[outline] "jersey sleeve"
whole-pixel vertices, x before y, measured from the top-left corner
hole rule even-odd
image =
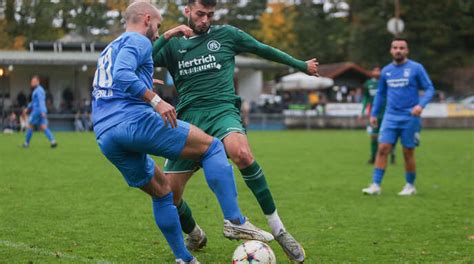
[[[431,100],[434,94],[435,89],[426,71],[422,65],[419,65],[419,68],[417,76],[417,80],[419,84],[419,86],[424,90],[424,94],[420,99],[418,104],[424,108],[426,107],[426,106]]]
[[[377,89],[377,93],[374,99],[371,114],[372,117],[377,117],[381,110],[382,106],[384,106],[386,101],[387,93],[387,88],[386,81],[385,72],[382,70],[378,84]]]
[[[137,38],[130,38],[119,51],[115,60],[113,71],[113,80],[117,85],[119,87],[127,87],[125,91],[136,97],[141,98],[145,92],[147,88],[146,84],[141,80],[139,78],[136,73],[137,68],[142,64],[147,55],[151,57],[151,45]]]
[[[159,38],[159,39],[154,42],[153,47],[153,51],[152,55],[155,67],[166,67],[166,54],[167,50],[166,47],[170,40],[166,40],[163,35]]]
[[[258,41],[250,35],[239,29],[232,27],[236,49],[237,53],[243,52],[247,52],[255,54],[265,59],[284,64],[295,68],[303,72],[307,72],[307,67],[306,62],[299,60],[294,58],[288,54],[278,49],[272,47],[268,45],[262,43]]]

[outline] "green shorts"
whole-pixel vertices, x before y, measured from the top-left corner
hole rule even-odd
[[[222,141],[227,136],[231,133],[239,133],[246,134],[246,130],[243,125],[239,110],[233,104],[225,104],[217,109],[214,107],[206,109],[191,109],[181,113],[178,116],[179,119],[192,124],[198,127],[206,133]],[[191,160],[172,160],[166,159],[164,166],[164,172],[171,173],[194,172],[200,167],[198,162]]]

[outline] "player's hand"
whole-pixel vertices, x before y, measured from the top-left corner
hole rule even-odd
[[[188,26],[184,25],[180,25],[165,32],[164,35],[165,39],[167,39],[167,40],[173,37],[178,37],[182,36],[189,37],[193,35],[193,30]]]
[[[177,116],[176,111],[174,107],[163,100],[161,100],[156,106],[155,111],[159,113],[161,116],[165,124],[165,126],[169,123],[173,129],[177,127]]]
[[[314,76],[315,76],[319,77],[318,68],[319,63],[316,58],[314,58],[307,61],[306,60],[307,68],[307,74]]]
[[[423,108],[419,105],[417,105],[412,109],[411,114],[414,116],[420,116],[423,110]]]
[[[43,112],[42,111],[41,116],[44,118],[48,117],[47,116],[47,114]]]
[[[157,79],[153,79],[153,84],[156,85],[164,85],[164,81],[162,80]]]
[[[373,128],[377,128],[378,126],[378,121],[376,117],[371,116],[370,119],[370,124]]]

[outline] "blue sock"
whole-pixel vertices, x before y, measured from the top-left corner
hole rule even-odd
[[[25,142],[28,146],[30,142],[32,137],[33,131],[31,128],[28,128],[26,132],[25,141]]]
[[[217,138],[215,138],[204,155],[203,154],[202,164],[207,183],[211,190],[213,191],[217,198],[225,219],[232,221],[234,223],[238,222],[240,223],[244,223],[246,219],[242,216],[237,200],[237,193],[232,166],[228,162],[224,146]]]
[[[413,185],[415,181],[416,177],[416,172],[406,172],[406,174],[405,172],[406,182]]]
[[[379,185],[381,184],[385,171],[384,169],[375,168],[373,172],[373,183],[375,183]]]
[[[176,259],[182,259],[187,262],[192,260],[193,257],[190,253],[185,246],[180,224],[177,210],[173,203],[173,193],[171,192],[165,196],[158,198],[153,196],[153,210],[156,224],[159,228],[165,237],[174,254]]]
[[[55,140],[53,135],[49,128],[46,128],[44,131],[44,133],[50,142],[53,142]]]

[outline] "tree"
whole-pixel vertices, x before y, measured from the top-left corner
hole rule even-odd
[[[390,40],[394,37],[386,30],[386,23],[393,15],[393,1],[383,0],[385,1],[375,0],[360,1],[349,1],[350,7],[348,18],[348,60],[356,62],[368,68],[371,68],[376,65],[385,65],[389,59],[388,55]]]
[[[280,49],[291,54],[294,54],[297,47],[294,44],[296,37],[294,30],[294,21],[296,16],[295,7],[292,5],[286,5],[283,3],[278,2],[276,3],[269,3],[267,6],[267,11],[261,14],[260,19],[260,23],[261,27],[259,31],[254,32],[256,37],[263,42],[269,45]]]
[[[296,6],[297,15],[295,21],[294,32],[296,35],[295,49],[298,57],[303,59],[307,59],[315,57],[322,63],[340,62],[347,59],[348,28],[346,18],[333,17],[331,12],[325,11],[322,3],[316,4],[308,1],[303,5]]]
[[[165,11],[163,15],[163,19],[162,26],[160,30],[162,32],[164,32],[174,27],[187,22],[186,22],[182,12],[180,9],[178,4],[174,2],[171,2],[167,3],[165,7],[164,6]]]
[[[229,24],[238,27],[246,32],[250,32],[254,33],[260,29],[260,17],[265,11],[267,7],[267,1],[263,0],[259,1],[249,1],[242,5],[239,1],[227,1],[220,5],[220,10],[225,10],[225,15],[219,17],[217,23],[225,24]]]
[[[450,88],[441,83],[442,75],[448,68],[461,67],[468,65],[473,65],[474,34],[471,28],[474,23],[474,4],[470,1],[456,1],[452,0],[438,1],[419,0],[417,1],[400,1],[401,7],[401,17],[405,24],[405,28],[402,36],[408,38],[410,51],[410,58],[419,61],[424,65],[438,89],[445,89]],[[384,65],[391,61],[389,53],[390,42],[394,37],[386,31],[386,22],[393,16],[394,10],[393,1],[389,0],[380,1],[376,0],[347,0],[350,5],[349,27],[350,33],[348,54],[350,59],[367,67],[373,64],[380,64]]]

